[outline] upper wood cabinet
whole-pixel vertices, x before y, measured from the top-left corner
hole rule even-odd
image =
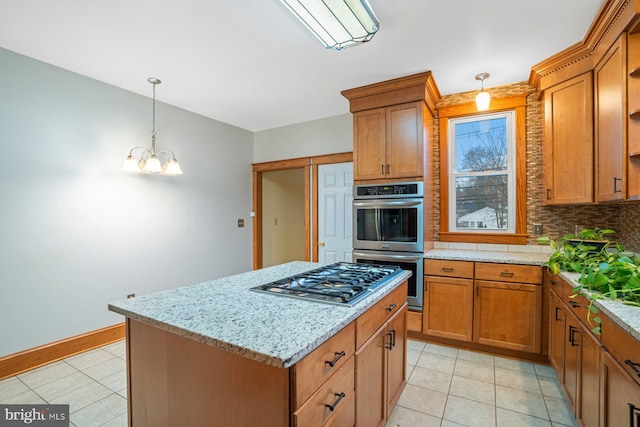
[[[421,102],[417,102],[389,107],[363,111],[353,114],[354,134],[354,180],[364,180],[386,178],[410,178],[423,176],[423,151],[424,147],[423,132],[423,121],[424,107]]]
[[[354,181],[383,180],[422,179],[431,168],[433,124],[436,102],[441,98],[430,71],[410,76],[343,91],[342,93],[350,102],[350,110],[353,114],[354,150]]]
[[[545,90],[544,96],[545,114],[545,137],[543,149],[545,163],[544,174],[543,203],[547,205],[588,203],[593,202],[593,94],[592,73],[588,72]]]
[[[627,135],[626,126],[626,39],[626,34],[622,34],[594,69],[595,103],[595,202],[606,202],[626,199],[626,163],[625,159]]]

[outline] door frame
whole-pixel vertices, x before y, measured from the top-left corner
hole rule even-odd
[[[266,172],[291,169],[304,169],[305,192],[304,196],[305,210],[304,224],[305,228],[305,261],[318,261],[318,252],[317,248],[318,236],[318,205],[317,201],[318,187],[318,165],[349,162],[353,162],[353,152],[331,154],[266,162],[252,164],[253,206],[253,269],[259,269],[263,267],[262,246],[262,221],[263,217],[262,204],[263,191],[262,186],[262,174]]]

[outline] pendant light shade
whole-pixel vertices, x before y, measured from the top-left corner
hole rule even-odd
[[[369,5],[367,0],[280,0],[284,5],[315,35],[326,48],[338,50],[357,44],[369,41],[379,29],[379,22]]]
[[[171,150],[163,149],[156,152],[156,145],[155,141],[156,137],[155,126],[155,104],[156,98],[155,87],[162,82],[156,78],[148,78],[148,82],[153,85],[153,102],[151,150],[143,147],[135,147],[131,149],[120,170],[125,172],[144,173],[159,173],[163,175],[179,175],[183,174],[174,154]],[[134,151],[138,151],[141,154],[137,160],[133,155]],[[158,156],[165,160],[164,165]]]
[[[480,80],[482,84],[481,88],[481,92],[476,95],[476,104],[478,111],[484,111],[488,110],[490,103],[490,97],[489,93],[484,90],[483,84],[484,80],[488,78],[491,75],[488,73],[481,73],[475,76],[475,80]]]

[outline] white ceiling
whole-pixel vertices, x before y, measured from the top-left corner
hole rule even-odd
[[[442,95],[479,89],[479,83],[473,77],[480,72],[489,72],[492,76],[484,83],[489,87],[527,80],[532,65],[581,40],[602,4],[602,0],[456,0],[369,0],[380,22],[380,29],[371,42],[339,51],[326,50],[277,0],[0,0],[0,47],[5,48],[149,97],[152,87],[145,81],[150,75],[160,78],[164,83],[156,89],[158,100],[252,131],[257,131],[347,113],[349,102],[339,94],[343,90],[431,69]]]

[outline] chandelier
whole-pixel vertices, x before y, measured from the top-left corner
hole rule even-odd
[[[158,173],[161,175],[169,175],[171,176],[183,174],[174,154],[171,150],[164,149],[156,151],[155,113],[156,95],[156,86],[162,82],[156,78],[147,78],[148,82],[152,84],[153,88],[153,105],[151,143],[151,150],[138,146],[131,149],[121,168],[121,171],[139,173]],[[139,155],[136,159],[134,155],[134,151],[138,151]],[[161,158],[165,161],[161,163]]]

